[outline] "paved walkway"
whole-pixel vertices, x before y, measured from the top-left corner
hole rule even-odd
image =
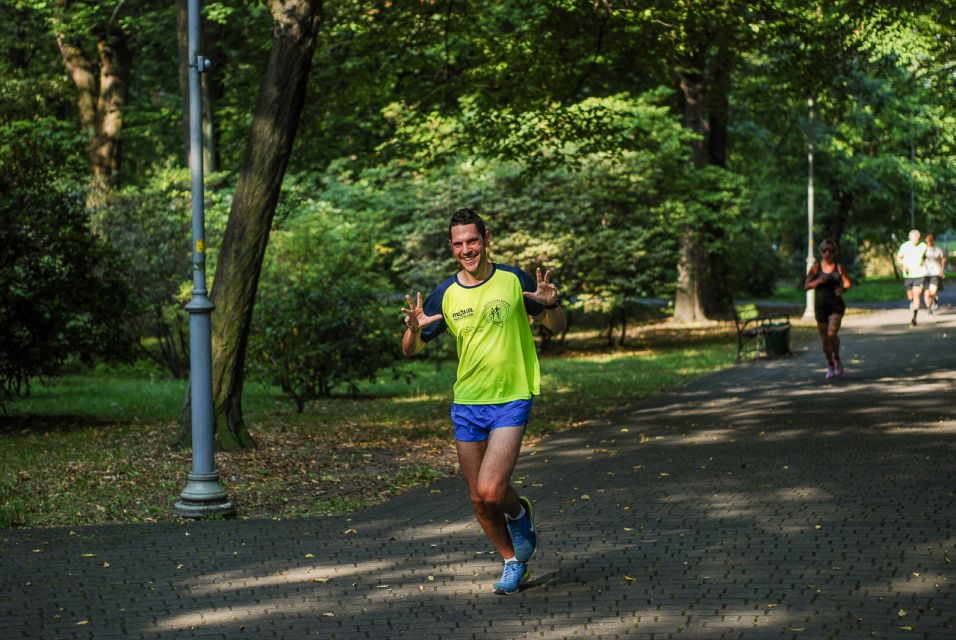
[[[460,480],[451,478],[350,517],[278,521],[226,521],[0,532],[0,638],[492,638],[910,638],[951,639],[956,637],[956,427],[953,409],[956,361],[956,311],[948,309],[909,331],[905,309],[847,318],[844,334],[846,377],[827,383],[816,342],[801,345],[795,358],[744,364],[618,413],[609,420],[549,438],[522,457],[518,479],[536,502],[542,541],[529,588],[514,597],[494,596],[490,588],[500,566],[472,518]]]

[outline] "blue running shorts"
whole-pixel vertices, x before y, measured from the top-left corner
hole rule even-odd
[[[533,399],[511,401],[506,403],[474,405],[453,403],[451,409],[451,417],[454,427],[456,440],[467,442],[482,442],[488,440],[491,430],[503,427],[525,427],[528,421]]]

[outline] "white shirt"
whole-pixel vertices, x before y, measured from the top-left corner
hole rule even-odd
[[[929,276],[938,276],[942,274],[942,266],[941,259],[944,255],[943,249],[936,245],[926,247],[925,256],[925,260],[926,274]]]
[[[928,275],[924,261],[927,245],[923,242],[915,246],[910,240],[901,245],[897,253],[903,264],[904,271],[903,276],[907,278],[922,277]]]

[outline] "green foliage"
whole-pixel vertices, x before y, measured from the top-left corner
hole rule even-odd
[[[428,289],[454,268],[447,250],[447,220],[450,210],[469,205],[482,212],[492,232],[493,259],[514,264],[532,272],[536,266],[553,267],[564,295],[591,310],[612,311],[629,307],[637,297],[668,295],[672,290],[677,257],[675,231],[708,224],[725,225],[739,215],[740,184],[722,170],[691,171],[686,142],[688,135],[662,103],[670,94],[658,91],[637,98],[625,95],[590,100],[545,112],[472,112],[468,106],[461,118],[448,118],[436,113],[418,114],[407,107],[393,106],[399,124],[396,138],[382,152],[393,159],[387,166],[364,169],[343,161],[330,167],[323,198],[363,219],[379,221],[383,268],[391,272],[393,285],[401,290]]]
[[[115,251],[91,233],[81,191],[59,176],[53,160],[60,152],[51,141],[9,136],[7,128],[0,142],[0,301],[0,394],[8,396],[28,391],[30,378],[57,374],[68,357],[74,355],[88,362],[97,357],[121,358],[129,354],[130,337],[126,329],[130,292],[119,275],[123,267]]]
[[[168,168],[156,171],[142,186],[130,186],[114,193],[96,213],[96,228],[125,259],[129,266],[122,275],[133,293],[135,313],[132,317],[132,328],[137,334],[139,352],[162,366],[175,378],[185,379],[189,374],[188,314],[183,307],[188,302],[192,285],[192,241],[190,179],[189,170]],[[210,176],[207,187],[206,232],[207,244],[216,247],[224,229],[229,192],[219,187],[222,176]],[[215,264],[206,267],[212,273]]]
[[[374,245],[364,229],[341,218],[325,207],[301,214],[273,235],[260,284],[250,344],[251,370],[254,375],[279,387],[294,401],[300,413],[307,401],[331,395],[335,387],[345,384],[353,393],[360,381],[373,379],[380,370],[393,364],[397,358],[401,324],[389,299],[391,291],[387,281],[374,271]]]

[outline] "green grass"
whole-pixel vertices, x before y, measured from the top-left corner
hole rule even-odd
[[[848,304],[863,302],[867,303],[894,302],[905,298],[902,281],[891,276],[872,277],[855,281],[851,289],[846,292],[845,299]],[[779,287],[769,300],[775,303],[799,305],[804,304],[806,299],[806,293],[802,288],[792,287]]]
[[[190,452],[168,450],[166,441],[177,429],[186,384],[137,370],[100,369],[33,386],[30,397],[9,402],[0,419],[0,527],[67,525],[168,520],[191,465]],[[336,397],[310,403],[301,415],[272,387],[247,384],[244,400],[245,419],[260,447],[250,451],[216,454],[217,470],[242,517],[299,517],[348,512],[455,472],[455,459],[447,411],[456,369],[454,362],[418,360],[404,363],[397,375],[360,385],[358,397]],[[633,348],[544,355],[541,360],[543,395],[536,401],[528,436],[532,438],[578,425],[631,402],[732,364],[735,352],[730,335],[724,327],[711,336],[666,336],[656,346],[637,339]]]

